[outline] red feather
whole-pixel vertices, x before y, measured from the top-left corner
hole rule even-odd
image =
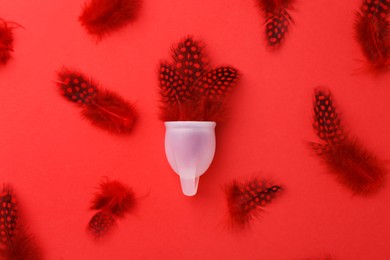
[[[26,228],[23,224],[20,217],[20,211],[14,194],[10,186],[4,186],[0,198],[0,253],[1,259],[12,260],[20,260],[25,259],[38,260],[42,259],[42,255],[33,237],[26,230]]]
[[[77,103],[82,109],[82,115],[86,118],[93,124],[99,127],[107,130],[113,133],[122,134],[127,134],[131,132],[136,119],[136,114],[135,109],[133,106],[118,95],[108,90],[100,89],[96,83],[92,79],[88,79],[83,74],[63,69],[58,75],[58,84],[61,94],[68,100]]]
[[[110,212],[116,216],[122,217],[132,209],[135,207],[135,199],[133,191],[118,181],[110,181],[106,181],[101,183],[99,189],[101,190],[97,193],[96,193],[92,203],[91,209],[98,210],[102,210]]]
[[[12,27],[5,21],[0,18],[0,65],[5,65],[11,57],[11,52],[13,52],[13,45],[14,39],[13,30],[14,28]]]
[[[226,186],[225,192],[230,219],[233,227],[244,228],[248,226],[252,220],[259,216],[265,206],[269,204],[282,189],[280,185],[273,185],[268,181],[255,178],[242,182],[235,180],[233,182]]]
[[[141,4],[141,0],[91,0],[85,3],[81,15],[79,16],[79,20],[86,29],[89,34],[95,35],[101,38],[109,34],[113,31],[117,30],[127,25],[132,22],[137,18],[138,14]]]
[[[98,212],[93,216],[88,225],[88,229],[96,238],[101,237],[108,233],[114,225],[117,219],[122,218],[136,207],[136,203],[135,196],[132,190],[118,181],[111,181],[107,180],[107,181],[101,183],[99,189],[101,190],[97,193],[96,193],[92,201],[91,210],[97,210]]]
[[[330,91],[326,89],[316,89],[315,93],[314,110],[314,121],[313,126],[319,137],[324,141],[321,143],[311,143],[311,147],[315,152],[326,164],[331,172],[334,173],[339,181],[348,187],[356,194],[366,195],[377,192],[384,184],[385,176],[387,171],[383,163],[374,154],[370,152],[355,138],[349,136],[342,128],[339,115],[333,101]]]
[[[294,0],[258,0],[261,10],[264,15],[266,20],[265,24],[266,30],[266,35],[269,46],[275,48],[279,47],[284,40],[285,36],[289,29],[289,25],[293,22],[292,18],[289,12],[293,7]]]
[[[172,57],[174,61],[172,65],[165,62],[160,64],[159,79],[161,102],[160,119],[164,121],[213,121],[220,122],[224,120],[227,114],[227,105],[228,97],[238,78],[238,70],[229,66],[220,67],[212,70],[209,66],[207,57],[204,52],[204,45],[188,36],[172,48]]]
[[[355,26],[356,36],[357,41],[360,43],[362,50],[368,62],[368,67],[377,72],[382,72],[390,69],[390,24],[388,19],[390,11],[390,1],[386,0],[365,0],[357,15]]]

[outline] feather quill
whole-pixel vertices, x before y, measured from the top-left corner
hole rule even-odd
[[[289,27],[293,20],[290,14],[290,10],[293,9],[294,0],[258,0],[259,5],[262,12],[266,20],[265,24],[267,41],[269,46],[275,49],[281,46],[289,29]]]
[[[331,94],[329,90],[325,88],[318,88],[315,90],[314,111],[314,121],[313,126],[318,136],[323,141],[320,143],[310,143],[311,147],[315,153],[319,156],[326,165],[331,173],[335,174],[339,182],[350,188],[354,194],[367,195],[375,193],[384,185],[385,177],[387,171],[383,163],[378,159],[376,155],[367,150],[355,137],[351,137],[344,129],[341,123],[341,118],[339,113],[338,113]]]
[[[390,24],[389,20],[390,6],[390,1],[386,0],[364,0],[359,12],[356,13],[355,32],[355,36],[361,47],[362,51],[368,62],[368,67],[375,72],[382,72],[390,70]]]
[[[234,180],[225,187],[225,193],[229,215],[231,221],[232,227],[245,228],[256,218],[260,215],[266,205],[273,201],[276,196],[282,191],[282,187],[279,185],[275,185],[268,181],[255,178],[245,181]]]
[[[79,17],[79,20],[82,26],[84,26],[89,34],[97,36],[100,39],[105,36],[127,25],[132,22],[137,18],[138,14],[141,4],[141,0],[91,0],[86,2]]]
[[[14,28],[7,23],[7,22],[0,18],[0,65],[4,65],[8,62],[11,57],[11,54],[13,51],[14,36],[13,31]]]
[[[88,230],[95,238],[99,238],[105,236],[112,228],[115,224],[117,220],[123,218],[136,207],[136,203],[135,196],[132,190],[128,187],[118,181],[112,181],[106,180],[100,184],[98,193],[96,193],[92,201],[91,210],[97,210],[97,213],[95,213],[89,222],[88,226]]]
[[[82,110],[83,117],[89,120],[93,125],[117,134],[128,134],[132,131],[136,118],[136,112],[133,106],[118,95],[108,90],[102,89],[91,79],[87,79],[87,77],[80,73],[64,69],[58,73],[58,79],[57,84],[60,90],[61,95],[65,97],[68,100],[77,104]]]
[[[14,193],[12,189],[9,185],[4,185],[3,189],[0,196],[0,253],[1,259],[10,260],[23,260],[25,259],[38,260],[42,259],[42,254],[32,235],[27,232],[23,222],[21,221],[20,214],[20,210]]]
[[[214,69],[210,67],[207,56],[204,50],[204,44],[194,40],[192,37],[188,36],[172,48],[172,55],[173,63],[162,62],[160,65],[159,76],[159,87],[161,99],[160,119],[163,121],[213,121],[220,122],[224,120],[227,115],[227,104],[230,91],[234,88],[239,77],[238,70],[230,66],[219,67]]]

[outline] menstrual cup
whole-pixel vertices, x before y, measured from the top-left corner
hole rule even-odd
[[[197,192],[199,178],[209,167],[214,157],[216,144],[215,135],[215,129],[216,123],[211,121],[172,121],[168,122],[165,122],[166,131],[165,138],[165,150],[168,161],[170,165],[179,176],[183,193],[187,196],[194,196]]]
[[[159,76],[160,110],[159,118],[164,122],[166,127],[165,144],[166,155],[170,165],[180,178],[183,193],[188,196],[192,196],[196,194],[198,186],[199,178],[209,167],[213,159],[215,151],[215,125],[226,120],[230,93],[235,88],[239,73],[237,69],[231,66],[224,66],[214,67],[210,65],[205,50],[205,45],[191,36],[187,36],[173,46],[171,53],[171,62],[165,61],[160,62]]]

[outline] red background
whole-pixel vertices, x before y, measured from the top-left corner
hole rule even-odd
[[[264,40],[263,18],[257,8],[255,0],[174,0],[168,1],[144,0],[139,20],[98,43],[76,21],[84,1],[52,0],[30,1],[0,1],[1,18],[21,24],[25,29],[15,29],[15,53],[7,66],[0,69],[0,181],[13,184],[22,204],[32,232],[36,234],[47,259],[298,259],[331,255],[339,259],[390,259],[389,184],[376,195],[369,198],[354,196],[334,179],[304,145],[304,141],[317,140],[311,126],[313,87],[324,85],[331,88],[349,129],[383,160],[390,160],[389,114],[390,74],[377,77],[356,71],[363,66],[363,56],[354,38],[353,22],[362,0],[331,0],[297,1],[296,10],[291,13],[295,21],[282,50],[269,53]],[[169,167],[164,154],[164,125],[157,117],[157,70],[160,59],[168,59],[171,45],[189,33],[204,41],[214,65],[230,64],[240,69],[242,76],[241,84],[233,94],[231,119],[217,127],[217,152],[211,168],[201,178],[197,196],[190,198],[182,195],[178,178]],[[58,95],[54,81],[56,73],[62,66],[77,69],[95,78],[98,82],[136,104],[140,117],[132,135],[127,137],[113,135],[92,126],[81,118],[78,109]],[[244,178],[251,175],[268,176],[286,186],[286,193],[272,204],[249,231],[233,233],[226,228],[226,209],[222,187],[234,178]],[[138,210],[122,221],[107,239],[96,244],[86,233],[86,224],[93,213],[88,210],[90,200],[103,176],[120,180],[133,188],[139,198]]]

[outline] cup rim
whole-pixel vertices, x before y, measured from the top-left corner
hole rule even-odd
[[[214,121],[165,121],[164,123],[166,127],[173,127],[171,128],[180,127],[214,127],[216,126],[216,122]]]

